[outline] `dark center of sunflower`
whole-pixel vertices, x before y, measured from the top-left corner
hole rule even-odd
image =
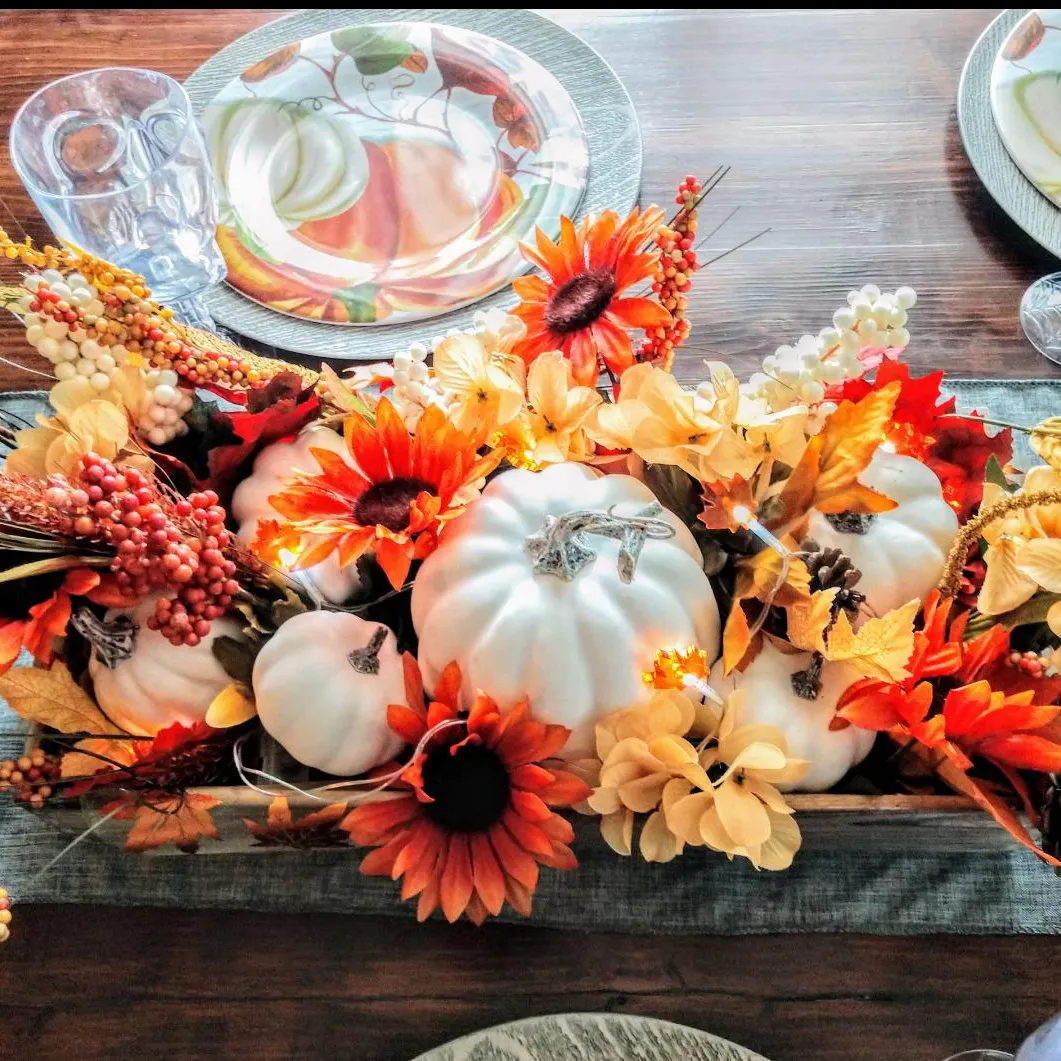
[[[353,516],[361,526],[381,525],[394,532],[399,532],[409,525],[411,504],[421,492],[436,493],[435,487],[424,480],[414,477],[394,477],[374,484],[358,497],[353,507]]]
[[[424,805],[424,814],[449,832],[470,833],[483,831],[498,821],[509,802],[510,784],[507,770],[495,752],[480,745],[465,745],[452,755],[448,747],[441,748],[429,755],[423,767],[423,789],[435,801]]]
[[[552,332],[562,335],[584,329],[598,319],[608,306],[616,289],[615,278],[608,270],[600,269],[578,274],[563,284],[550,301],[545,316],[546,324]]]

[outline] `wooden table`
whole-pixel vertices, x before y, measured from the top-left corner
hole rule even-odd
[[[14,935],[0,957],[0,1060],[15,1061],[76,1057],[81,1061],[236,1061],[401,1061],[461,1033],[525,1015],[572,1010],[611,1010],[652,1015],[699,1026],[758,1050],[775,1061],[933,1061],[974,1045],[1011,1046],[1061,1005],[1061,940],[1049,938],[668,937],[588,935],[495,925],[483,930],[363,918],[63,907],[17,908]],[[644,201],[668,201],[676,178],[729,163],[733,173],[709,201],[708,218],[742,205],[719,250],[769,224],[771,234],[700,275],[693,300],[694,336],[678,368],[684,378],[699,378],[700,357],[723,355],[744,375],[778,344],[823,326],[852,284],[914,285],[920,293],[910,359],[920,369],[943,367],[957,375],[1019,377],[1059,375],[1021,338],[1016,309],[1025,285],[1058,266],[1009,223],[983,192],[962,151],[954,115],[955,89],[964,57],[994,12],[670,12],[549,12],[599,50],[631,90],[645,138]],[[101,65],[146,65],[184,77],[216,50],[277,13],[258,11],[7,11],[0,15],[0,114],[6,122],[30,91],[62,74]],[[33,233],[32,210],[0,149],[0,194]],[[0,339],[0,355],[29,361],[16,331]],[[0,365],[0,388],[28,385],[14,370]]]

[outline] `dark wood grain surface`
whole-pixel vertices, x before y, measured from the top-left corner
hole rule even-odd
[[[1046,938],[737,937],[724,939],[586,935],[507,926],[474,929],[357,918],[65,907],[17,907],[13,938],[0,952],[0,1061],[169,1061],[403,1061],[454,1036],[524,1015],[577,1010],[617,1010],[689,1023],[745,1044],[775,1061],[934,1061],[978,1044],[1009,1048],[1061,1005],[1061,940]],[[1019,232],[984,195],[961,147],[953,112],[963,58],[995,11],[691,12],[667,11],[547,12],[597,48],[631,90],[646,144],[643,201],[667,201],[675,177],[729,163],[733,172],[710,202],[709,218],[743,207],[716,243],[719,250],[768,225],[771,234],[700,275],[693,302],[694,336],[678,370],[693,379],[705,353],[723,354],[744,374],[779,342],[822,327],[851,285],[912,283],[922,296],[913,318],[913,363],[968,376],[1030,377],[1061,374],[1021,337],[1016,310],[1025,285],[1058,265]],[[15,108],[31,91],[57,76],[98,65],[145,65],[184,77],[223,45],[278,14],[265,11],[6,11],[0,20],[0,196],[35,235],[32,208],[6,163],[6,132]],[[0,338],[0,355],[26,359],[17,332]],[[26,385],[25,377],[0,364],[0,388]]]
[[[696,1026],[756,1050],[772,1061],[938,1061],[974,1044],[1011,1048],[1061,1006],[1061,941],[1050,937],[897,939],[860,936],[736,937],[593,936],[511,925],[419,925],[405,919],[35,907],[18,911],[17,933],[0,959],[0,1058],[11,1061],[303,1061],[406,1061],[459,1035],[521,1017],[560,1012],[608,1011],[650,1016]]]

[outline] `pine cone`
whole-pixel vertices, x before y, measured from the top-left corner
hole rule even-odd
[[[865,595],[855,588],[861,577],[861,573],[854,565],[850,558],[838,548],[820,546],[815,540],[809,539],[803,543],[802,557],[811,577],[811,591],[818,591],[836,588],[838,592],[835,601],[837,607],[846,611],[853,617],[857,614],[865,600]]]
[[[1045,791],[1040,810],[1040,829],[1042,836],[1042,847],[1044,852],[1056,858],[1061,858],[1061,775],[1052,775]]]

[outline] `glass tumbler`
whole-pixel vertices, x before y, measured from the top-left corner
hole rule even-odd
[[[55,235],[64,242],[144,276],[157,301],[172,308],[184,322],[211,330],[214,326],[201,300],[205,291],[225,277],[225,264],[214,237],[218,213],[216,188],[204,136],[183,86],[164,74],[141,69],[105,68],[65,77],[43,87],[23,104],[10,127],[10,155],[15,169]]]

